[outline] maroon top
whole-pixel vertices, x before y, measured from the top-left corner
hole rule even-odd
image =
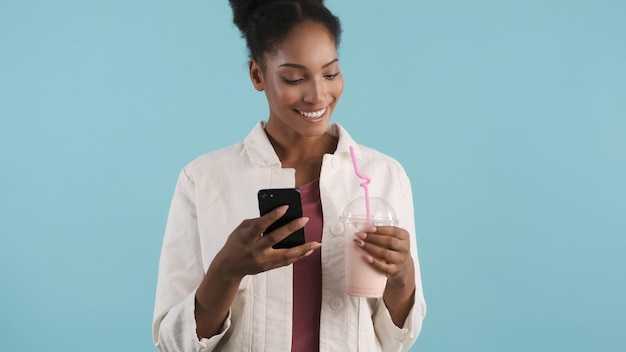
[[[321,309],[322,287],[321,256],[321,248],[314,251],[311,255],[300,260],[293,264],[293,304],[292,351],[305,352],[319,352],[320,313]],[[302,198],[303,216],[310,218],[304,229],[307,242],[314,241],[321,243],[322,237],[323,220],[319,188],[319,179],[298,187]]]

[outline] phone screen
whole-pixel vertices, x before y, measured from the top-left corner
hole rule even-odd
[[[289,205],[287,212],[279,219],[267,228],[265,233],[269,233],[295,219],[302,217],[302,207],[300,191],[295,188],[285,188],[281,189],[263,189],[258,192],[258,199],[260,214],[263,215],[282,205]],[[300,245],[305,243],[305,239],[304,228],[301,228],[284,239],[274,245],[273,248],[289,248]]]

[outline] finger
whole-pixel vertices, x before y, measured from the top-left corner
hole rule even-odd
[[[288,205],[284,205],[278,207],[258,218],[255,224],[255,230],[257,234],[261,234],[272,224],[279,219],[286,213],[289,206]]]
[[[410,244],[408,232],[404,229],[393,227],[378,227],[373,231],[366,232],[362,231],[355,233],[356,237],[366,242],[378,245],[378,246],[391,249],[397,251],[408,251]]]
[[[368,255],[381,261],[387,263],[399,263],[403,261],[406,256],[406,252],[390,250],[390,249],[358,239],[354,239],[354,244],[364,251],[366,255]]]
[[[397,227],[391,226],[377,226],[376,228],[375,226],[373,231],[365,231],[363,232],[371,233],[375,233],[381,235],[386,235],[396,237],[400,239],[407,239],[410,237],[408,232],[405,229]]]
[[[395,236],[389,235],[384,235],[377,233],[370,233],[358,232],[354,234],[357,240],[357,244],[361,242],[371,244],[382,248],[400,252],[405,252],[409,250],[409,241],[401,239]]]
[[[367,254],[363,256],[363,259],[369,263],[375,269],[383,273],[388,276],[394,274],[398,269],[398,265],[394,263],[387,263],[383,261],[377,259]]]
[[[264,234],[262,240],[269,244],[270,247],[279,242],[293,233],[298,230],[305,226],[305,224],[309,221],[309,217],[300,217],[302,218],[295,219],[284,225],[276,229],[269,233]]]
[[[321,243],[315,242],[308,242],[302,245],[287,249],[278,249],[274,250],[272,254],[274,262],[276,266],[283,266],[291,264],[297,261],[309,256],[321,247]]]

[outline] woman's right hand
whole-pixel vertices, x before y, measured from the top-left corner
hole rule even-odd
[[[251,275],[291,264],[304,257],[309,255],[321,245],[316,242],[309,242],[302,245],[286,249],[275,249],[271,247],[308,223],[308,218],[304,217],[296,219],[270,233],[263,235],[267,228],[286,213],[288,206],[281,206],[258,218],[244,220],[230,235],[225,244],[216,256],[212,265],[218,267],[227,280],[240,280],[247,275]]]
[[[302,245],[287,249],[275,249],[271,247],[308,223],[308,218],[298,218],[264,236],[261,234],[273,223],[285,214],[288,206],[281,206],[258,218],[244,220],[230,235],[222,248],[211,263],[201,283],[196,292],[195,303],[195,315],[198,337],[210,337],[219,333],[233,301],[240,283],[244,276],[251,275],[291,264],[302,258],[311,254],[320,244],[316,242],[309,242]]]

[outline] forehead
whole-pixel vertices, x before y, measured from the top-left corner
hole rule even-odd
[[[323,25],[311,22],[305,22],[294,27],[290,33],[276,48],[272,53],[268,53],[265,58],[268,67],[279,66],[285,63],[292,63],[301,65],[311,69],[321,67],[337,57],[337,52],[334,37]]]

